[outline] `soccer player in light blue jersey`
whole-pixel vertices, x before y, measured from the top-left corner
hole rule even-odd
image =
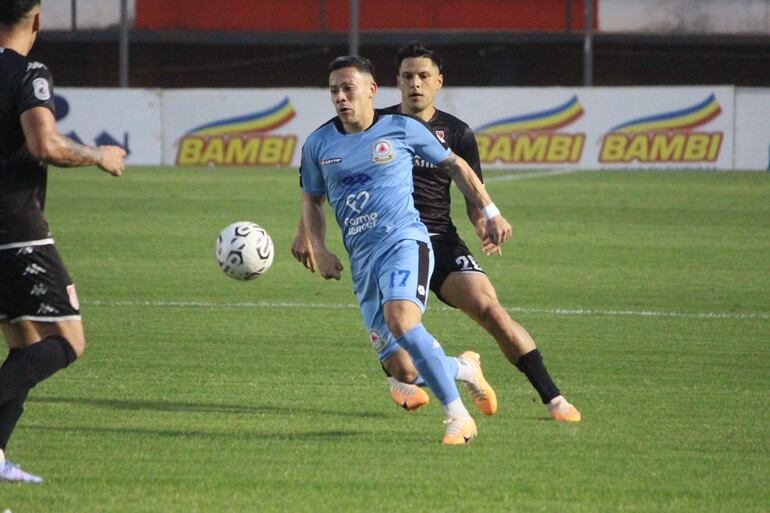
[[[363,57],[348,56],[335,59],[330,65],[329,88],[337,116],[320,127],[309,136],[303,148],[301,166],[302,200],[304,229],[312,245],[316,266],[325,279],[339,279],[343,267],[338,258],[326,248],[324,202],[327,197],[342,232],[344,244],[349,254],[354,287],[370,338],[382,361],[402,347],[408,352],[422,378],[442,404],[446,412],[444,444],[464,444],[477,434],[476,424],[462,403],[454,379],[466,382],[475,402],[484,413],[491,414],[497,409],[494,391],[484,378],[477,358],[450,358],[422,324],[433,260],[430,238],[414,206],[412,195],[412,164],[415,154],[447,171],[464,194],[485,213],[487,237],[498,246],[511,237],[511,227],[492,202],[483,185],[464,160],[451,153],[420,120],[400,114],[375,111],[373,103],[377,88],[371,63]]]

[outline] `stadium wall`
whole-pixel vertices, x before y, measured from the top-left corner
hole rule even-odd
[[[483,165],[488,168],[528,169],[539,168],[621,169],[768,169],[770,146],[770,89],[751,89],[728,86],[701,87],[610,88],[446,88],[441,92],[439,106],[466,120],[476,132]],[[92,144],[120,144],[130,151],[128,163],[142,165],[272,166],[279,167],[299,166],[301,146],[309,133],[333,116],[327,90],[310,88],[141,90],[60,88],[57,92],[57,115],[62,132]],[[380,88],[377,106],[384,107],[399,102],[399,91],[394,88]]]

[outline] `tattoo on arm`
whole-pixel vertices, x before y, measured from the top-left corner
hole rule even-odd
[[[61,136],[64,141],[64,150],[59,158],[53,158],[49,160],[50,163],[60,167],[77,167],[98,164],[102,158],[102,150],[81,144],[65,136]]]
[[[449,157],[438,165],[439,168],[445,171],[450,172],[454,169],[457,163],[457,157],[453,152]]]

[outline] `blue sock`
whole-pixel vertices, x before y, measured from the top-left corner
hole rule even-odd
[[[456,369],[456,362],[454,371],[451,375],[447,372],[450,365],[446,362],[447,358],[443,350],[433,336],[429,334],[422,324],[418,324],[397,340],[398,344],[408,352],[415,366],[424,380],[442,404],[446,405],[452,401],[459,398],[459,393],[455,383]]]

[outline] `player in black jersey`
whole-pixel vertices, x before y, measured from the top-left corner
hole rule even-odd
[[[555,420],[577,422],[581,420],[581,413],[563,397],[544,366],[541,355],[529,333],[510,317],[508,313],[500,304],[493,286],[471,252],[460,238],[450,216],[450,190],[451,178],[445,173],[418,160],[414,164],[414,200],[423,222],[428,228],[435,255],[435,267],[429,288],[444,302],[463,311],[491,334],[508,360],[526,375]],[[438,54],[413,41],[401,48],[396,55],[397,85],[402,95],[402,102],[391,108],[420,118],[458,155],[467,161],[483,181],[477,144],[473,132],[467,124],[455,117],[435,108],[435,98],[443,83],[442,62]],[[407,354],[396,354],[391,361],[384,363],[391,387],[391,395],[397,403],[410,410],[428,403],[427,394],[413,384],[418,375]],[[466,200],[466,212],[478,235],[485,254],[501,254],[500,248],[484,236],[484,213]]]
[[[59,133],[55,123],[52,77],[46,66],[27,58],[40,27],[40,0],[1,0],[0,9],[0,327],[10,350],[0,369],[0,481],[42,482],[41,478],[23,471],[4,457],[7,443],[21,415],[29,391],[37,384],[71,363],[84,351],[85,341],[76,291],[56,249],[43,214],[45,201],[48,163],[61,167],[73,167],[95,165],[113,176],[120,176],[124,169],[125,150],[116,146],[89,147],[77,143]]]

